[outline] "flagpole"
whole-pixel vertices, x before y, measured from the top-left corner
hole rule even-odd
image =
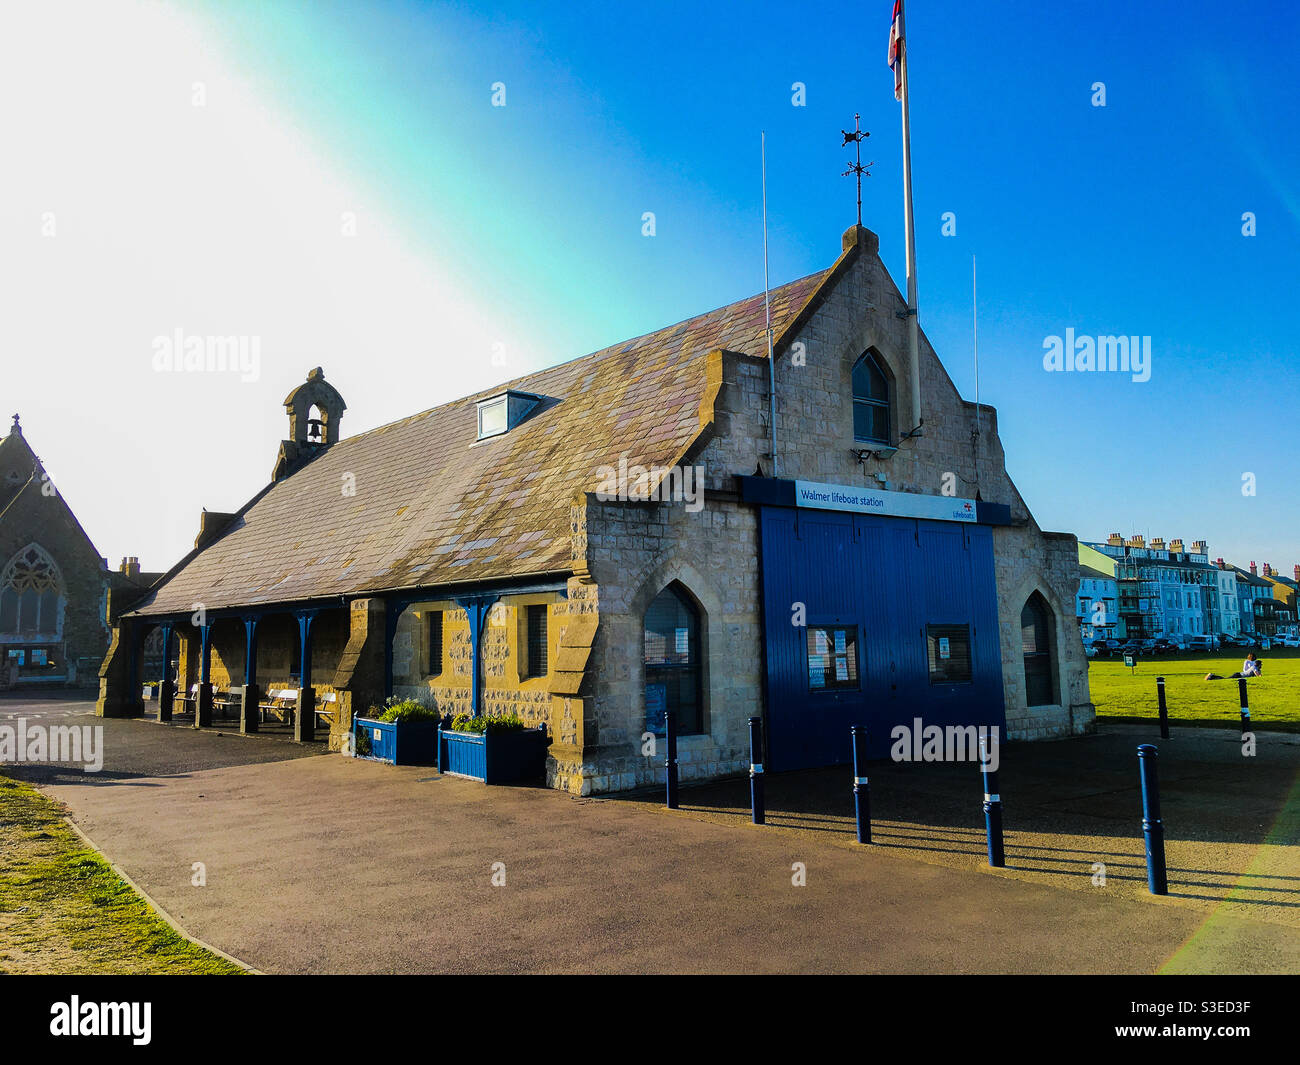
[[[918,315],[915,237],[913,208],[910,139],[910,123],[908,73],[908,59],[909,45],[905,27],[905,12],[901,4],[899,10],[899,61],[901,68],[901,91],[904,182],[905,232],[906,236],[907,302],[909,364],[912,386],[912,431],[918,434],[922,422],[920,393]]]

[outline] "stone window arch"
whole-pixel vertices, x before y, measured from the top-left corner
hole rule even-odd
[[[890,375],[884,362],[874,350],[869,349],[856,362],[852,371],[852,388],[854,435],[856,441],[890,445],[892,430],[892,392]]]
[[[1055,695],[1055,619],[1050,607],[1039,591],[1034,591],[1027,599],[1021,611],[1021,628],[1026,707],[1030,707],[1055,704],[1058,700]]]
[[[61,628],[61,610],[64,600],[62,579],[56,564],[49,554],[37,544],[33,543],[19,551],[9,562],[0,576],[0,636],[15,636],[58,635]]]
[[[665,734],[664,713],[674,712],[678,735],[690,735],[704,732],[703,613],[697,602],[680,582],[674,581],[661,590],[646,608],[643,620],[643,654],[645,693],[646,731],[659,735]]]

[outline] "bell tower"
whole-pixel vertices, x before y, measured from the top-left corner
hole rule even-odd
[[[306,381],[291,391],[283,403],[289,418],[289,438],[282,441],[272,477],[275,482],[294,472],[317,454],[337,442],[340,436],[340,422],[347,405],[337,390],[326,381],[322,368],[316,367],[308,373]]]

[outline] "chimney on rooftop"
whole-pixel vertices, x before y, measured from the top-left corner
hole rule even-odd
[[[1208,547],[1207,542],[1203,540],[1197,540],[1192,542],[1192,553],[1199,554],[1206,554]]]
[[[1263,575],[1267,577],[1271,576],[1273,571],[1269,563],[1265,562],[1263,568]]]
[[[1222,557],[1216,558],[1216,566],[1222,570],[1227,568],[1225,561]]]
[[[128,577],[134,578],[139,576],[140,570],[138,557],[134,556],[130,556],[122,558],[119,570],[122,574]]]
[[[1157,538],[1152,538],[1150,545],[1151,549],[1164,550],[1165,548],[1165,542],[1163,538]]]
[[[1249,569],[1252,576],[1257,576],[1256,562],[1252,560],[1249,565]]]
[[[1177,538],[1170,541],[1169,550],[1176,553],[1184,553],[1184,542],[1181,538]]]
[[[1141,548],[1145,546],[1145,541],[1143,536],[1139,534],[1134,534],[1127,542],[1128,546],[1134,548]]]
[[[1114,532],[1109,534],[1107,542],[1108,546],[1123,546],[1123,537],[1118,532]]]

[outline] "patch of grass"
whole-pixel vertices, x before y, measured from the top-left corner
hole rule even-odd
[[[1132,673],[1120,659],[1092,659],[1089,664],[1089,685],[1099,718],[1153,721],[1158,715],[1156,676],[1165,676],[1167,708],[1170,720],[1186,725],[1231,727],[1240,723],[1238,684],[1229,675],[1240,670],[1247,651],[1232,654],[1214,653],[1140,658]],[[1263,663],[1263,676],[1247,680],[1252,726],[1261,730],[1300,731],[1300,652],[1290,648],[1256,653]],[[1206,673],[1215,673],[1226,679],[1205,681]]]
[[[0,775],[0,973],[133,974],[239,974],[243,970],[180,936],[94,851],[87,848],[65,821],[58,805],[25,783]]]

